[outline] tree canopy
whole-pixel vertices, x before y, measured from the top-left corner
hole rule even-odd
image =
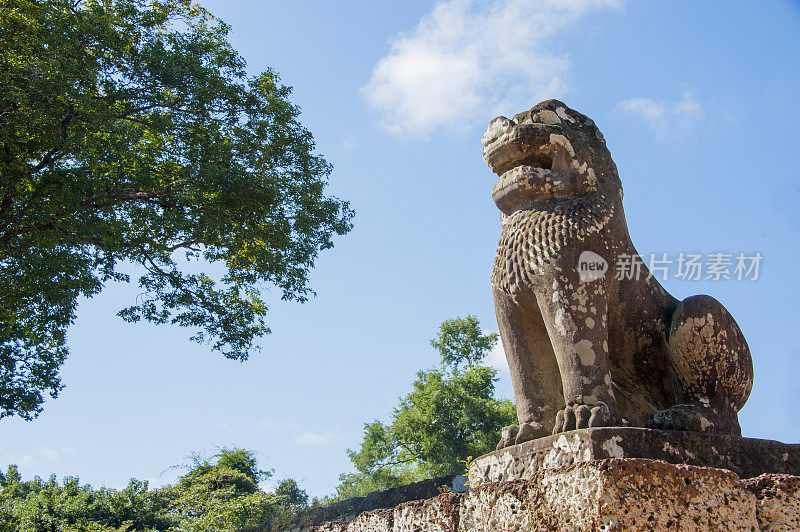
[[[402,398],[392,414],[390,423],[385,424],[378,420],[365,424],[362,443],[358,451],[349,450],[348,454],[357,472],[340,475],[336,498],[343,499],[432,477],[464,472],[463,460],[494,450],[502,428],[515,422],[516,411],[512,401],[495,398],[496,370],[479,364],[497,342],[497,334],[482,335],[477,318],[469,316],[443,321],[438,336],[430,343],[438,349],[442,362],[441,367],[418,372],[410,393]]]
[[[53,530],[110,532],[115,531],[161,531],[165,532],[192,531],[237,531],[261,529],[267,522],[279,523],[305,508],[308,497],[293,479],[286,479],[271,493],[259,490],[258,481],[269,477],[272,473],[259,470],[254,452],[236,448],[222,450],[210,459],[195,457],[193,465],[175,484],[150,490],[147,483],[133,479],[123,490],[104,488],[94,489],[88,484],[81,485],[77,477],[67,477],[60,484],[53,475],[47,482],[37,477],[30,481],[23,481],[16,466],[9,466],[5,474],[0,471],[0,529],[24,532],[45,532]]]
[[[246,360],[256,338],[269,333],[263,289],[275,286],[284,300],[305,301],[312,292],[307,278],[319,251],[333,246],[332,237],[350,231],[353,213],[347,203],[324,193],[331,166],[317,153],[311,133],[298,122],[299,109],[289,101],[290,90],[271,69],[249,76],[244,61],[227,41],[229,27],[189,0],[3,0],[0,4],[0,192],[0,418],[15,414],[30,420],[40,413],[45,395],[55,396],[62,387],[57,371],[67,356],[66,335],[80,297],[93,297],[110,281],[128,282],[134,274],[143,293],[118,315],[131,323],[141,320],[192,328],[194,341],[205,342],[229,359]]]
[[[469,366],[477,363],[484,358],[497,342],[499,334],[495,333],[484,335],[480,329],[477,317],[469,315],[465,318],[459,317],[443,321],[440,327],[439,332],[436,338],[430,341],[431,345],[440,353],[443,365],[458,368],[461,363]]]

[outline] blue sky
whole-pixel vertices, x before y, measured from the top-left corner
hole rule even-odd
[[[341,472],[351,469],[344,450],[359,446],[363,422],[387,418],[418,372],[438,362],[429,342],[442,320],[472,312],[488,332],[497,330],[488,278],[500,230],[499,213],[489,196],[495,179],[482,160],[480,138],[489,120],[499,114],[510,116],[552,96],[593,118],[605,135],[625,188],[625,210],[631,234],[640,253],[762,253],[758,281],[690,281],[671,278],[663,284],[677,298],[707,292],[723,302],[734,315],[750,344],[756,370],[754,390],[740,417],[744,435],[800,443],[796,406],[800,401],[800,347],[797,340],[800,297],[800,172],[797,159],[800,116],[800,6],[795,2],[597,0],[394,2],[298,2],[207,0],[203,4],[232,26],[231,39],[254,73],[272,66],[294,90],[293,101],[303,108],[302,121],[315,135],[319,152],[335,165],[329,192],[350,201],[357,212],[354,230],[320,256],[310,282],[319,296],[303,305],[284,303],[273,293],[269,323],[274,333],[261,341],[262,351],[243,364],[225,360],[189,340],[189,330],[126,324],[114,315],[139,293],[135,286],[111,285],[98,297],[81,303],[69,339],[71,355],[61,371],[66,388],[36,421],[0,420],[0,464],[18,463],[24,477],[73,474],[94,485],[123,486],[131,476],[160,485],[174,481],[187,454],[232,444],[257,451],[263,466],[276,469],[276,479],[292,476],[314,496],[331,493]],[[498,385],[502,395],[512,396],[505,376]],[[490,361],[503,368],[499,350]]]

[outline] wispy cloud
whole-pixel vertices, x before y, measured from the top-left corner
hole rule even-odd
[[[497,375],[498,379],[495,385],[495,396],[499,398],[510,399],[514,399],[514,393],[509,368],[504,349],[502,345],[502,341],[498,339],[498,341],[493,348],[488,354],[484,361],[484,364],[497,370]],[[482,334],[487,334],[493,331],[484,330]]]
[[[273,418],[269,417],[264,417],[259,420],[259,427],[263,429],[267,429],[276,428],[281,426],[281,422],[278,421]]]
[[[39,454],[44,458],[51,461],[56,460],[63,455],[64,451],[62,450],[58,450],[50,448],[43,448],[39,450]]]
[[[342,140],[344,151],[349,153],[354,151],[358,146],[358,140],[356,136],[351,133],[344,136]]]
[[[671,103],[662,101],[658,102],[648,98],[634,98],[622,101],[616,106],[617,110],[626,115],[641,121],[654,132],[657,138],[662,139],[676,138],[686,135],[703,117],[705,113],[703,106],[698,102],[690,92],[686,90],[680,100]]]
[[[322,445],[331,443],[342,440],[342,435],[334,431],[327,431],[322,434],[311,432],[302,433],[293,438],[294,443],[305,446],[311,446]]]
[[[34,450],[25,452],[18,454],[8,454],[4,456],[4,461],[22,466],[40,463],[43,461],[55,461],[67,454],[75,452],[71,449],[57,449],[41,447]]]
[[[506,370],[508,367],[507,362],[502,344],[502,342],[498,340],[497,344],[492,349],[487,356],[484,362],[490,367],[500,370]]]
[[[277,419],[267,416],[260,419],[258,423],[259,428],[263,430],[270,430],[274,429],[283,428],[296,429],[300,427],[300,424],[293,420],[285,419]]]
[[[235,424],[239,421],[237,417],[232,417],[224,419],[217,424],[217,429],[222,430],[227,430],[231,428]]]
[[[436,4],[432,11],[424,15],[413,32],[394,37],[390,42],[390,52],[377,63],[367,84],[360,89],[370,106],[381,112],[383,126],[395,134],[423,137],[438,129],[460,129],[486,119],[489,114],[530,105],[541,99],[555,96],[565,91],[569,60],[566,55],[554,53],[549,46],[555,34],[574,23],[590,11],[621,6],[622,0],[445,0]]]

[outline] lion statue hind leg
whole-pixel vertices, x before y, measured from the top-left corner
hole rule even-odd
[[[739,327],[724,306],[715,299],[706,295],[691,296],[679,303],[673,314],[669,331],[667,346],[668,357],[677,375],[682,394],[681,404],[655,413],[647,421],[646,427],[670,430],[682,430],[741,435],[737,413],[746,402],[753,385],[753,367],[749,348]]]

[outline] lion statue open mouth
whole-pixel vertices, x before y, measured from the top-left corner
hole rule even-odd
[[[483,138],[484,160],[499,177],[491,195],[503,215],[503,229],[491,278],[499,327],[514,386],[519,424],[504,429],[499,448],[554,433],[580,428],[621,425],[740,434],[737,414],[752,390],[753,370],[749,348],[736,322],[720,303],[708,295],[692,296],[680,302],[669,294],[641,263],[639,275],[618,279],[612,268],[587,278],[578,267],[582,255],[597,258],[597,264],[616,265],[620,258],[638,256],[630,238],[622,205],[622,185],[603,136],[592,120],[557,100],[548,100],[510,119],[501,116],[491,121]]]

